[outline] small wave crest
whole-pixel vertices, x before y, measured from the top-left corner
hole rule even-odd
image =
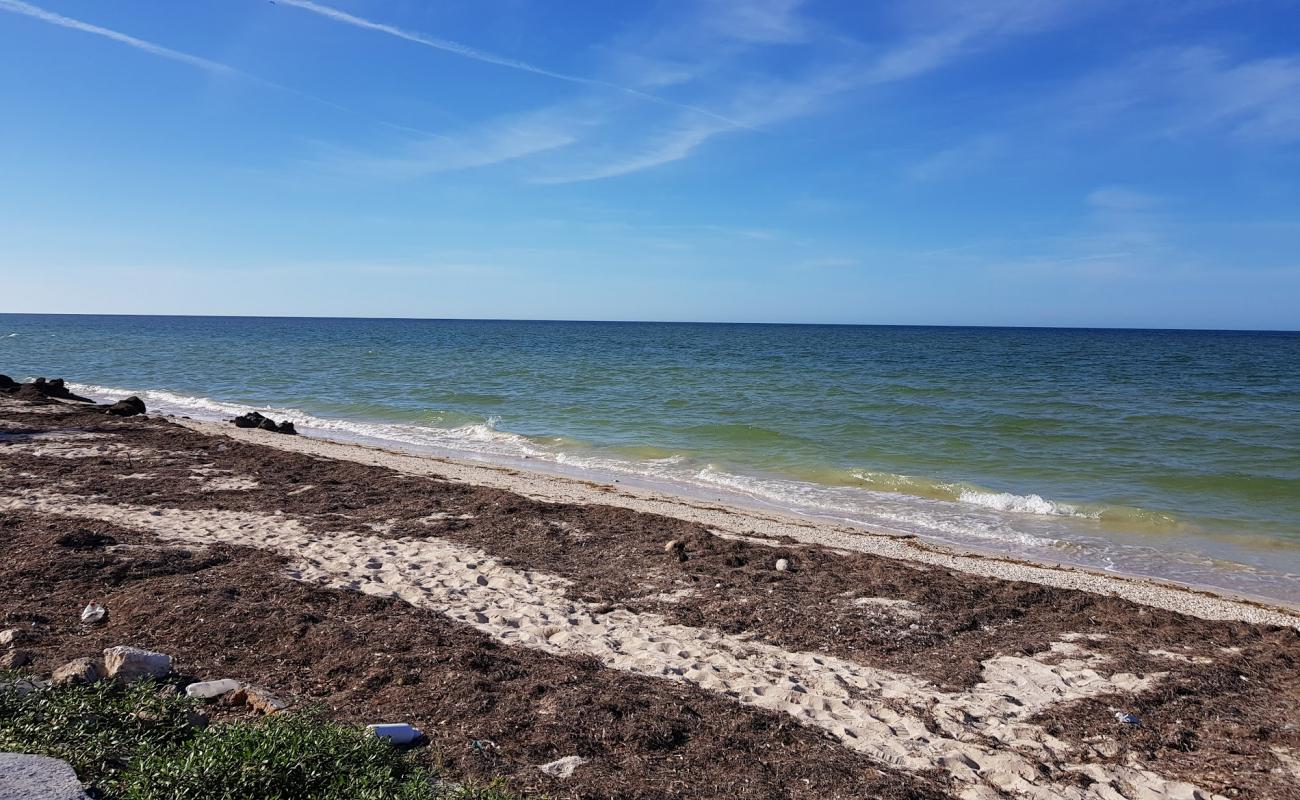
[[[993,492],[974,489],[963,489],[959,494],[957,499],[962,502],[1000,511],[1029,514],[1091,518],[1100,518],[1100,512],[1087,511],[1075,505],[1048,500],[1037,494],[1019,495],[1007,492]]]

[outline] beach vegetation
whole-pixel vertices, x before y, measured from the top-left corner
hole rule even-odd
[[[31,688],[12,675],[0,675],[0,752],[19,752],[52,757],[68,761],[84,784],[103,800],[240,800],[254,797],[266,800],[515,800],[515,796],[498,784],[446,783],[427,759],[368,734],[363,728],[332,722],[317,708],[203,727],[196,715],[200,705],[180,693],[158,692],[159,686],[147,680],[126,687],[108,683]]]

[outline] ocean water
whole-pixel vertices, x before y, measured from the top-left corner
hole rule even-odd
[[[137,393],[152,409],[215,419],[254,408],[293,418],[306,433],[532,466],[912,534],[952,545],[1218,587],[1253,596],[1300,603],[1300,333],[557,322],[0,315],[0,371],[17,378],[66,376],[85,393],[105,398]]]

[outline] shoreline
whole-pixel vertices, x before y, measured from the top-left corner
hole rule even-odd
[[[635,511],[660,514],[704,525],[727,535],[748,537],[775,548],[783,536],[803,543],[929,564],[975,575],[1116,596],[1145,605],[1211,619],[1300,627],[1300,607],[1272,599],[1232,593],[1215,587],[1193,585],[1147,576],[1105,572],[1082,566],[1049,563],[930,541],[913,533],[875,531],[772,509],[747,508],[722,501],[709,501],[650,488],[607,483],[526,466],[472,460],[332,438],[314,433],[289,438],[261,431],[235,428],[227,423],[167,417],[172,421],[208,435],[225,436],[289,451],[382,466],[412,475],[437,476],[468,485],[490,486],[548,502],[615,505]]]
[[[217,423],[252,409],[295,420],[304,434],[316,438],[404,454],[443,459],[468,466],[497,466],[568,480],[634,487],[651,496],[666,496],[705,506],[719,504],[761,517],[806,522],[843,532],[918,538],[935,550],[1148,582],[1294,611],[1300,610],[1299,579],[1229,537],[1193,539],[1182,549],[1180,542],[1088,528],[1100,522],[1061,516],[984,509],[977,505],[904,493],[868,492],[847,506],[836,505],[841,500],[817,492],[839,492],[845,488],[809,483],[813,496],[781,495],[805,485],[793,478],[720,470],[721,483],[624,465],[601,456],[593,462],[569,461],[546,450],[515,452],[522,435],[478,424],[428,431],[402,423],[319,417],[294,409],[248,405],[164,390],[142,390],[138,393],[158,412]],[[74,389],[90,397],[115,397],[130,390],[73,382]],[[920,520],[896,515],[918,503]],[[467,443],[457,436],[465,427],[473,434]],[[998,526],[996,536],[984,529],[986,523]],[[492,443],[479,450],[479,435]],[[1037,530],[1042,525],[1063,527]]]
[[[24,662],[44,674],[89,650],[122,644],[172,654],[184,672],[256,683],[297,708],[323,702],[347,723],[406,722],[420,729],[455,776],[506,779],[515,790],[574,800],[613,796],[669,798],[964,798],[1002,796],[1033,800],[1288,797],[1300,770],[1300,735],[1290,723],[1300,712],[1297,617],[1283,610],[1141,582],[935,549],[922,542],[594,482],[156,415],[116,417],[95,406],[0,398],[0,523],[9,549],[0,564],[0,599],[6,623],[21,625]],[[78,615],[89,598],[108,609],[104,623],[87,626]],[[572,756],[577,771],[556,777],[540,767]]]

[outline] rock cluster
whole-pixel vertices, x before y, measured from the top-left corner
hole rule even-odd
[[[277,433],[296,435],[297,431],[291,421],[285,420],[277,424],[275,421],[257,412],[253,411],[234,418],[235,427],[259,429]]]
[[[52,400],[66,400],[90,404],[94,405],[94,400],[74,394],[67,388],[65,380],[60,378],[50,379],[38,377],[29,383],[21,384],[6,375],[0,374],[0,391],[28,401],[45,402]],[[145,403],[138,397],[131,396],[115,403],[105,406],[94,406],[94,409],[115,416],[129,417],[146,413]]]
[[[48,379],[41,377],[36,377],[31,383],[19,384],[7,375],[0,375],[0,391],[13,394],[22,399],[42,401],[49,399],[58,399],[89,403],[94,403],[90,399],[73,394],[66,386],[64,378]]]
[[[173,661],[170,655],[129,646],[113,646],[105,649],[99,658],[79,657],[56,668],[47,681],[34,677],[24,678],[13,684],[22,694],[49,686],[88,685],[101,681],[112,681],[127,685],[147,678],[161,683],[160,691],[175,693],[183,686],[186,695],[197,700],[216,702],[232,707],[246,707],[260,714],[274,714],[289,708],[288,703],[264,688],[244,684],[232,679],[180,682],[173,672]],[[0,644],[9,648],[0,658],[0,666],[17,669],[31,663],[32,657],[29,652],[13,647],[30,636],[19,629],[0,630]]]

